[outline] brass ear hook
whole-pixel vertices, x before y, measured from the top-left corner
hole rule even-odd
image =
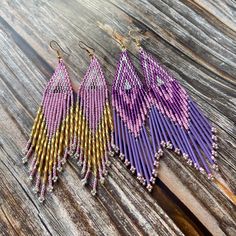
[[[140,32],[137,30],[130,29],[132,30],[130,30],[129,31],[129,35],[131,38],[135,40],[137,47],[141,47],[141,40],[137,37],[136,37],[133,35],[131,34],[135,32],[138,33]]]
[[[89,46],[85,43],[83,41],[79,41],[78,45],[79,45],[81,49],[85,50],[89,55],[91,57],[94,55],[95,51],[95,49]]]
[[[124,50],[125,48],[126,50],[126,48],[122,40],[122,36],[115,32],[117,31],[113,30],[113,34],[112,34],[115,40],[120,44],[122,50],[123,49]]]
[[[53,40],[51,40],[50,43],[50,47],[57,52],[57,56],[59,60],[61,57],[60,50],[67,55],[70,55],[68,53],[64,51],[57,41]],[[53,47],[53,44],[54,44],[61,50],[56,49],[58,48]]]

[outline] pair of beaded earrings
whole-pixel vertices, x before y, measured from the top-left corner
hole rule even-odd
[[[91,58],[90,65],[81,83],[77,92],[77,99],[74,95],[73,91],[67,70],[59,51],[53,47],[54,42],[63,51],[56,41],[50,41],[50,47],[56,51],[59,61],[54,73],[45,88],[42,101],[33,125],[30,137],[24,150],[23,163],[26,163],[31,156],[33,156],[30,167],[30,179],[35,182],[34,193],[40,192],[39,197],[40,202],[44,201],[45,191],[53,191],[53,182],[57,181],[58,175],[61,171],[69,156],[73,157],[78,160],[78,165],[82,166],[82,173],[84,176],[83,183],[86,183],[91,173],[95,178],[93,184],[92,194],[95,196],[98,178],[102,182],[107,174],[108,156],[108,152],[111,152],[111,133],[113,129],[112,119],[108,101],[108,92],[104,76],[100,65],[97,59],[92,52],[83,46],[84,43],[80,41],[80,47],[86,50]]]
[[[139,56],[145,80],[145,84],[142,83],[132,63],[129,58],[127,50],[121,42],[122,50],[112,89],[112,99],[114,130],[114,150],[119,153],[120,157],[132,173],[136,173],[138,180],[150,191],[155,183],[158,172],[159,162],[160,158],[163,154],[163,148],[169,149],[182,156],[190,166],[193,166],[203,174],[207,174],[209,179],[214,179],[211,168],[217,171],[218,167],[216,160],[218,146],[217,142],[216,129],[210,123],[177,80],[155,58],[142,47],[138,38],[133,37],[139,50]]]
[[[30,179],[35,181],[34,192],[40,192],[39,200],[43,202],[46,190],[53,191],[53,182],[57,181],[58,175],[69,156],[73,156],[77,161],[78,165],[82,167],[83,178],[81,183],[86,184],[89,178],[93,176],[93,187],[91,193],[95,196],[98,180],[103,184],[110,163],[108,155],[118,154],[132,173],[136,173],[137,179],[151,192],[156,177],[160,158],[163,154],[163,148],[171,149],[176,153],[183,156],[189,165],[193,166],[202,173],[207,173],[209,179],[213,178],[211,167],[216,170],[218,169],[215,158],[218,150],[216,131],[178,82],[153,56],[141,47],[139,40],[135,39],[139,50],[141,63],[145,80],[143,85],[128,55],[127,49],[122,44],[122,52],[118,64],[112,88],[112,98],[113,118],[110,110],[108,98],[108,92],[103,72],[97,58],[94,55],[94,50],[86,45],[86,49],[91,58],[91,62],[77,92],[77,98],[75,98],[67,70],[58,50],[57,51],[59,61],[54,73],[44,91],[42,102],[36,116],[29,140],[24,151],[24,164],[32,156],[30,168]],[[54,49],[52,45],[53,41],[49,45]]]

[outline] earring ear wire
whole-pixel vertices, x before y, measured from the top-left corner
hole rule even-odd
[[[114,30],[113,31],[112,35],[115,40],[119,43],[122,50],[125,50],[126,48],[126,47],[123,42],[123,37]]]
[[[132,34],[135,33],[139,33],[139,31],[137,30],[132,29],[128,31],[130,32],[128,33],[131,38],[135,41],[137,47],[141,47],[141,41],[136,35],[136,37]]]
[[[64,54],[69,55],[68,53],[64,51],[57,41],[53,40],[51,40],[49,46],[50,44],[51,50],[52,48],[55,52],[56,51],[58,59],[61,59],[62,57],[61,52],[60,54],[60,49]],[[55,48],[53,45],[54,43],[56,46]],[[59,48],[56,48],[57,47]]]
[[[91,57],[94,55],[95,51],[95,49],[89,46],[85,43],[83,41],[79,41],[79,42],[78,44],[80,48],[86,51],[89,55]]]

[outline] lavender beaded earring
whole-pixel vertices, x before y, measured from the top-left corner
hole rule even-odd
[[[25,164],[31,156],[33,156],[30,168],[30,180],[35,180],[35,185],[34,190],[36,193],[40,191],[39,201],[42,202],[44,199],[45,193],[48,189],[49,192],[53,190],[53,182],[56,182],[58,177],[58,172],[61,172],[62,166],[66,161],[68,153],[71,152],[72,147],[73,127],[73,93],[71,84],[67,70],[58,50],[53,47],[54,43],[63,51],[57,42],[53,40],[50,43],[50,47],[57,52],[59,61],[54,73],[45,88],[42,101],[33,125],[30,137],[24,150],[25,157],[22,160]]]
[[[75,138],[77,145],[76,151],[74,156],[78,161],[78,165],[82,167],[82,174],[84,177],[81,183],[86,184],[92,173],[94,178],[93,183],[93,188],[90,194],[95,195],[96,193],[97,183],[99,179],[102,184],[104,182],[104,178],[107,174],[107,168],[110,164],[108,158],[108,154],[111,153],[111,134],[113,131],[113,126],[108,99],[108,92],[105,79],[100,65],[97,59],[91,51],[92,49],[84,43],[80,41],[79,46],[87,51],[91,59],[90,65],[80,85],[78,92],[78,99],[76,103],[75,118]]]
[[[114,150],[119,153],[120,158],[124,161],[125,165],[129,168],[132,173],[136,173],[138,179],[143,185],[147,187],[148,191],[152,191],[152,186],[155,182],[155,178],[157,175],[157,169],[159,164],[158,160],[161,153],[155,153],[153,145],[149,139],[147,131],[145,126],[148,119],[148,115],[152,106],[153,98],[147,94],[144,87],[137,74],[133,65],[128,57],[128,53],[124,45],[120,42],[122,46],[122,52],[118,64],[115,77],[112,88],[112,103],[113,109],[114,131]]]
[[[218,171],[218,166],[216,161],[218,145],[217,142],[216,130],[200,110],[194,101],[189,96],[185,90],[173,76],[158,62],[156,58],[142,48],[139,41],[136,37],[136,42],[139,49],[141,63],[146,81],[148,92],[154,102],[153,106],[150,112],[150,123],[149,121],[152,141],[155,147],[154,152],[158,149],[160,150],[164,147],[174,150],[177,154],[181,154],[190,166],[193,166],[202,173],[207,175],[209,179],[213,179],[213,173],[210,168]]]

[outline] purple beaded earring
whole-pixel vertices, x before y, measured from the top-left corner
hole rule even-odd
[[[114,150],[119,153],[120,158],[124,161],[125,165],[129,168],[132,173],[136,173],[138,179],[143,185],[147,187],[148,191],[152,191],[152,186],[155,182],[155,178],[157,175],[157,168],[159,165],[158,159],[162,153],[160,148],[158,153],[154,153],[154,148],[152,143],[149,139],[146,127],[146,121],[153,103],[153,98],[147,94],[144,87],[137,74],[135,69],[128,56],[128,52],[120,40],[121,39],[117,39],[122,47],[122,52],[118,64],[112,88],[112,103],[113,109],[114,131]]]
[[[31,135],[23,152],[25,155],[22,160],[25,164],[32,155],[33,155],[30,170],[30,180],[35,180],[35,185],[34,190],[36,193],[40,191],[39,201],[42,202],[44,199],[45,193],[48,189],[50,193],[53,189],[53,182],[56,182],[58,177],[58,172],[61,172],[62,166],[66,161],[68,153],[71,151],[72,147],[71,142],[73,135],[73,93],[71,84],[67,70],[58,50],[53,47],[54,43],[63,51],[57,42],[53,40],[50,43],[50,47],[57,52],[59,61],[54,73],[47,84],[43,94],[43,98],[32,128]]]
[[[86,184],[92,173],[94,177],[91,194],[95,196],[98,179],[102,184],[104,181],[104,177],[108,174],[107,168],[110,164],[108,158],[108,154],[111,153],[111,134],[113,131],[113,126],[108,99],[108,92],[105,78],[100,65],[97,59],[94,55],[94,49],[91,48],[84,43],[80,41],[80,47],[88,52],[91,59],[91,61],[87,71],[80,85],[78,92],[78,99],[76,103],[75,118],[75,138],[77,145],[74,158],[78,160],[77,164],[82,167],[82,174],[84,177],[81,183]]]
[[[186,91],[172,75],[149,53],[144,50],[141,46],[139,40],[133,37],[136,41],[137,46],[139,47],[140,59],[146,81],[148,92],[154,102],[150,114],[149,124],[150,128],[152,141],[155,148],[154,152],[158,149],[165,147],[169,149],[173,149],[177,154],[181,154],[190,166],[193,166],[202,173],[207,175],[209,179],[213,179],[213,173],[210,169],[218,170],[218,166],[216,161],[218,145],[217,142],[216,130],[200,110],[196,104],[189,96]]]

